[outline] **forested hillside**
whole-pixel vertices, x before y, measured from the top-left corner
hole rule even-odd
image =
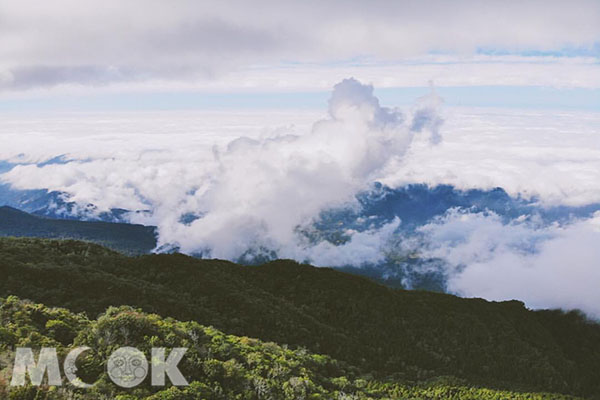
[[[442,378],[423,383],[410,385],[397,382],[377,380],[361,371],[323,355],[314,354],[302,348],[294,349],[246,337],[227,335],[216,329],[193,322],[183,322],[144,313],[128,307],[110,308],[96,319],[91,320],[80,314],[23,301],[13,296],[0,300],[0,354],[6,362],[0,365],[0,396],[14,400],[111,399],[186,400],[193,399],[220,400],[243,399],[312,399],[316,400],[345,399],[379,399],[500,400],[564,400],[576,398],[553,394],[519,393],[470,387],[456,379]],[[111,383],[106,371],[105,358],[125,343],[140,349],[148,359],[151,347],[186,347],[188,351],[178,366],[190,386],[151,386],[147,379],[133,389],[123,389]],[[8,384],[15,347],[37,347],[57,347],[62,358],[71,347],[88,345],[92,349],[80,356],[77,365],[77,376],[87,383],[96,383],[92,389],[77,389],[66,383],[62,386],[53,388],[28,386],[10,388]]]
[[[391,289],[362,278],[325,268],[317,268],[288,261],[278,261],[255,267],[242,266],[220,260],[201,260],[177,254],[127,257],[99,246],[83,242],[0,238],[0,296],[16,295],[52,306],[63,306],[75,312],[85,311],[93,319],[110,306],[130,305],[162,316],[214,326],[231,334],[252,337],[322,353],[374,374],[376,378],[400,381],[419,381],[450,375],[466,380],[471,384],[522,390],[550,391],[589,396],[600,394],[600,326],[587,320],[577,312],[545,311],[529,311],[518,301],[495,303],[477,299],[464,299],[445,294]]]

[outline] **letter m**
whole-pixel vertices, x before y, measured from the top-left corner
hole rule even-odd
[[[31,384],[37,386],[41,385],[44,376],[47,370],[48,380],[48,385],[55,386],[60,386],[62,383],[56,349],[52,348],[42,348],[40,352],[37,364],[32,351],[30,348],[17,348],[16,353],[15,360],[11,382],[11,386],[24,386],[26,383],[26,375],[28,374],[30,378]]]

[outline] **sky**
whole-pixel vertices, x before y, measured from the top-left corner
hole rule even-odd
[[[310,226],[322,210],[355,204],[355,195],[379,181],[393,188],[413,183],[449,184],[463,190],[503,188],[510,196],[536,200],[541,207],[600,205],[600,2],[596,1],[318,1],[86,1],[0,1],[0,160],[15,166],[0,173],[0,182],[16,189],[44,189],[62,191],[80,205],[95,204],[100,212],[114,208],[150,211],[132,215],[130,221],[158,226],[160,246],[176,246],[184,252],[235,260],[252,251],[276,251],[278,255],[324,266],[361,265],[380,262],[393,251],[444,259],[450,292],[495,300],[522,299],[531,307],[577,307],[600,319],[600,255],[595,244],[600,238],[600,214],[550,224],[523,216],[507,222],[492,213],[453,210],[417,229],[414,236],[397,238],[400,219],[363,232],[348,231],[349,242],[337,246],[325,241],[307,244],[297,232]],[[201,217],[190,223],[180,221],[186,213]],[[59,156],[60,163],[44,163]]]
[[[36,1],[0,1],[0,112],[13,111],[165,110],[184,109],[323,108],[333,85],[349,76],[374,85],[382,99],[408,104],[416,90],[433,84],[439,87],[449,105],[588,109],[600,109],[600,4],[595,0],[583,1],[523,1],[340,1],[206,1],[108,0],[103,2],[66,0],[40,3]]]

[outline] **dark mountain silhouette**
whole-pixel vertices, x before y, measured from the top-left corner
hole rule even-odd
[[[93,221],[82,221],[55,219],[32,215],[8,206],[1,206],[0,211],[0,236],[31,237],[86,240],[104,245],[127,254],[142,254],[149,253],[156,245],[155,227],[139,225]]]

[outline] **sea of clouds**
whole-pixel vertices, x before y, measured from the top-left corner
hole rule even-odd
[[[344,206],[358,207],[355,196],[377,181],[394,188],[413,183],[450,184],[460,189],[501,187],[512,196],[534,199],[542,208],[559,205],[579,206],[600,202],[600,113],[480,109],[441,109],[441,101],[432,90],[407,110],[385,107],[378,102],[372,87],[348,78],[335,86],[326,112],[214,112],[63,115],[6,118],[0,129],[0,159],[15,165],[0,176],[0,180],[18,190],[43,188],[67,193],[71,202],[96,205],[99,212],[117,208],[147,212],[130,214],[130,221],[158,226],[160,249],[177,248],[186,253],[236,260],[264,254],[291,258],[324,266],[358,266],[381,263],[394,252],[442,260],[450,292],[496,300],[519,298],[532,307],[581,308],[592,316],[600,317],[600,251],[600,214],[557,221],[542,220],[527,214],[509,221],[494,213],[454,208],[407,233],[400,230],[404,221],[397,218],[365,230],[344,230],[345,241],[309,240],[305,234],[323,210]],[[59,162],[43,163],[60,155]]]

